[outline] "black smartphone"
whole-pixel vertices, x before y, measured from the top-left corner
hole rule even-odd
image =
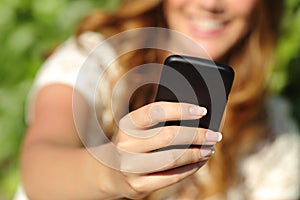
[[[160,126],[176,125],[207,128],[215,131],[219,131],[224,112],[234,78],[234,70],[230,66],[209,60],[200,58],[180,55],[172,55],[166,58],[161,74],[160,79],[155,98],[155,101],[184,102],[204,106],[208,111],[207,115],[198,120],[169,121],[159,125]]]

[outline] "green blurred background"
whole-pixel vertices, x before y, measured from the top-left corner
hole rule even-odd
[[[108,10],[113,10],[121,0],[0,0],[0,113],[0,200],[12,199],[19,182],[18,159],[21,141],[24,133],[25,128],[24,109],[26,101],[26,97],[33,80],[34,76],[41,64],[47,52],[71,35],[74,30],[76,22],[87,13],[98,8],[102,8]],[[277,50],[276,59],[276,65],[270,78],[270,86],[273,93],[282,95],[286,97],[292,102],[293,108],[293,114],[299,125],[300,123],[300,12],[300,0],[286,0],[287,11],[285,14],[281,37]]]

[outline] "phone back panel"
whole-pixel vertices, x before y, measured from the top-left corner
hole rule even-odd
[[[232,68],[226,65],[214,62],[210,60],[192,57],[176,55],[173,55],[168,57],[165,61],[155,99],[155,101],[183,102],[188,103],[195,104],[206,107],[208,111],[207,115],[199,120],[193,120],[171,121],[161,124],[165,126],[176,125],[207,128],[215,131],[219,130],[224,111],[234,78],[234,72]]]

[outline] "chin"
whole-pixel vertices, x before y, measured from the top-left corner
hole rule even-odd
[[[222,59],[224,56],[224,54],[223,54],[217,50],[206,49],[204,48],[206,51],[210,59],[215,60],[213,61],[218,61],[222,60]]]

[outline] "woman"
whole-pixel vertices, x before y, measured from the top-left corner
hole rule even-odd
[[[289,119],[284,116],[276,118],[279,107],[268,98],[266,82],[273,50],[278,34],[282,4],[281,0],[271,1],[248,0],[241,2],[234,0],[174,0],[156,1],[125,1],[117,12],[110,14],[100,12],[94,13],[84,19],[79,25],[75,40],[71,39],[60,47],[48,60],[43,67],[33,88],[29,108],[29,125],[22,151],[21,168],[24,188],[28,197],[34,199],[115,199],[122,198],[173,199],[295,199],[299,196],[298,186],[299,164],[296,159],[299,152],[298,136],[289,124]],[[164,27],[177,31],[199,43],[213,60],[225,63],[234,67],[236,77],[228,103],[222,143],[220,133],[199,128],[192,142],[196,145],[215,144],[216,154],[212,156],[212,149],[187,148],[178,159],[172,158],[162,170],[151,168],[151,173],[143,173],[144,167],[152,164],[149,158],[166,159],[175,154],[168,151],[158,157],[151,157],[156,149],[165,147],[172,141],[179,127],[167,127],[153,137],[145,139],[131,137],[131,134],[141,135],[150,130],[152,125],[162,121],[185,119],[198,119],[207,113],[205,108],[188,104],[167,102],[149,103],[148,96],[141,96],[138,101],[130,102],[134,110],[115,123],[107,101],[100,101],[97,110],[99,122],[107,135],[119,149],[131,153],[140,153],[146,157],[139,157],[139,162],[134,162],[122,154],[115,154],[102,145],[97,151],[111,158],[120,155],[118,162],[121,167],[117,170],[97,161],[84,147],[80,132],[89,133],[85,123],[89,120],[89,97],[84,92],[86,88],[75,92],[79,119],[73,117],[72,100],[77,75],[81,65],[88,55],[81,47],[92,48],[106,38],[127,30],[142,27]],[[143,51],[137,51],[121,57],[118,65],[105,72],[106,96],[110,97],[109,92],[121,76],[133,67],[144,63],[159,62],[165,58],[165,52],[150,49]],[[179,139],[178,144],[184,144],[187,135]],[[289,145],[289,153],[280,153],[287,150],[285,145]],[[278,128],[275,123],[288,124]],[[183,128],[185,134],[192,131],[187,128]]]

